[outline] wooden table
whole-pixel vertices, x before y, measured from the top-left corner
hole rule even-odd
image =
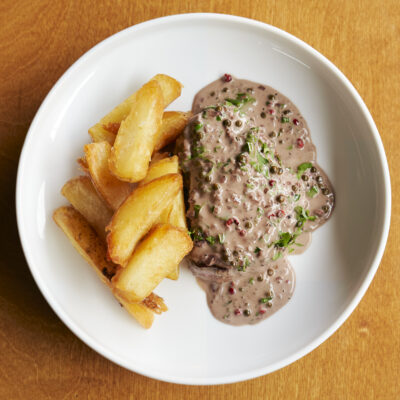
[[[273,0],[197,0],[198,6],[191,6],[188,0],[126,1],[81,1],[3,0],[0,5],[0,203],[1,238],[0,321],[0,399],[164,399],[394,399],[400,399],[400,265],[398,253],[400,242],[400,176],[394,173],[400,166],[399,128],[400,124],[400,4],[398,0],[311,0],[307,1]],[[361,303],[345,324],[326,342],[303,359],[273,374],[238,384],[210,387],[190,387],[159,382],[130,372],[111,363],[94,352],[74,336],[51,310],[34,283],[21,250],[16,227],[14,205],[15,181],[19,155],[29,125],[43,99],[56,81],[75,60],[99,41],[124,28],[152,18],[186,12],[213,12],[234,14],[257,19],[281,28],[304,40],[334,62],[354,84],[372,113],[383,140],[392,174],[393,203],[391,232],[385,254],[374,281]]]

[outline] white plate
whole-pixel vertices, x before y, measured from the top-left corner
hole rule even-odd
[[[127,29],[100,43],[78,60],[60,79],[44,101],[29,130],[20,161],[17,186],[17,210],[20,235],[25,254],[33,275],[47,301],[68,327],[89,346],[112,361],[133,371],[165,381],[190,384],[211,384],[235,382],[263,375],[287,365],[308,353],[324,341],[344,322],[363,296],[378,267],[387,238],[390,216],[390,186],[388,169],[383,147],[373,120],[357,92],[339,70],[312,48],[285,32],[255,21],[232,16],[209,14],[189,14],[156,19]],[[194,93],[226,72],[270,85],[293,100],[307,120],[318,151],[318,161],[331,178],[337,194],[337,205],[332,219],[314,234],[312,246],[302,256],[290,257],[298,278],[294,296],[287,306],[267,320],[255,326],[233,327],[220,323],[210,315],[203,292],[188,271],[183,271],[178,282],[165,280],[156,291],[165,298],[170,310],[157,318],[150,331],[144,330],[123,310],[72,247],[62,232],[52,221],[52,210],[66,202],[59,193],[65,181],[79,173],[75,161],[82,153],[82,146],[90,140],[86,129],[155,74],[160,72],[170,74],[184,84],[183,94],[169,109],[190,110]]]

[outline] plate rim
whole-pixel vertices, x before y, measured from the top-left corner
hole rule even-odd
[[[208,13],[183,13],[148,20],[128,27],[102,40],[79,57],[60,77],[48,93],[37,111],[27,132],[20,155],[17,172],[16,189],[16,211],[18,231],[24,255],[33,278],[36,284],[49,305],[69,330],[93,350],[114,363],[136,373],[155,379],[172,383],[191,385],[210,385],[234,383],[262,376],[278,370],[294,362],[308,354],[328,339],[347,319],[357,306],[366,292],[378,268],[386,246],[389,231],[391,215],[391,188],[388,164],[382,141],[374,121],[367,107],[359,94],[347,77],[329,60],[314,48],[295,36],[281,29],[257,20],[228,14]],[[63,310],[57,303],[44,281],[40,278],[31,255],[29,242],[24,227],[22,204],[23,191],[22,185],[27,156],[34,133],[42,112],[51,101],[57,91],[75,70],[97,51],[110,42],[117,41],[122,37],[136,31],[168,22],[172,22],[186,19],[228,21],[249,26],[260,28],[266,32],[276,34],[286,39],[315,57],[331,71],[344,85],[359,107],[370,129],[378,154],[383,176],[385,190],[383,194],[384,221],[378,247],[367,274],[354,297],[333,323],[321,334],[301,349],[287,357],[266,367],[255,368],[245,372],[215,378],[211,377],[202,377],[188,378],[154,372],[145,367],[128,365],[129,363],[102,346],[96,339],[85,333]]]

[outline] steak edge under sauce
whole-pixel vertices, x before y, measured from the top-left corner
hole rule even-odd
[[[178,146],[178,151],[188,190],[188,207],[187,215],[195,245],[189,257],[191,269],[206,292],[208,304],[212,313],[218,320],[233,325],[254,324],[268,317],[286,304],[292,296],[295,288],[295,273],[286,256],[303,252],[311,241],[311,232],[323,224],[331,215],[334,205],[334,195],[332,187],[326,175],[316,163],[316,149],[312,142],[306,121],[292,102],[274,89],[265,85],[225,75],[222,79],[213,82],[201,90],[195,97],[192,110],[195,115],[190,121]]]

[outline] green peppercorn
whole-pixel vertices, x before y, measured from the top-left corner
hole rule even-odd
[[[269,100],[275,100],[275,96],[272,94],[271,93],[268,97]]]
[[[322,210],[326,213],[328,213],[330,208],[329,207],[328,205],[324,205],[323,207],[322,205]]]
[[[268,268],[267,272],[268,276],[273,276],[274,274],[274,270],[272,268]]]
[[[264,118],[262,119],[266,118],[266,114],[264,111],[260,113],[261,118]]]
[[[276,132],[274,131],[273,131],[269,133],[269,137],[271,137],[272,138],[277,136]]]
[[[237,120],[235,123],[236,126],[238,127],[242,126],[242,121],[241,120]]]
[[[317,171],[317,169],[314,165],[313,168],[312,166],[310,170],[311,172],[312,173],[316,173]]]
[[[249,229],[252,228],[253,225],[252,224],[250,221],[247,221],[245,224],[245,228]]]
[[[211,97],[215,96],[215,91],[212,91],[210,94]]]
[[[296,185],[292,185],[292,190],[295,192],[297,192],[298,189]]]
[[[278,171],[278,167],[276,166],[271,166],[270,169],[270,173],[272,174],[276,174]]]
[[[238,158],[239,163],[241,164],[245,164],[247,160],[247,157],[243,154],[241,154]]]
[[[226,88],[225,86],[222,90],[222,92],[227,92],[228,90],[227,86]]]
[[[231,126],[231,121],[227,119],[223,120],[223,124],[226,128],[227,127]]]
[[[208,174],[205,178],[206,183],[207,182],[211,182],[212,181],[212,177],[209,175]]]
[[[218,190],[220,187],[221,186],[217,183],[215,183],[212,185],[212,189],[214,190]]]
[[[323,182],[323,178],[321,176],[317,176],[316,179],[316,181],[320,186]]]
[[[272,306],[272,301],[271,303],[270,301],[266,304],[268,308],[271,308]]]
[[[222,106],[218,105],[220,106],[217,106],[215,110],[218,112],[221,112],[222,110]]]
[[[250,316],[251,315],[251,311],[249,309],[245,309],[244,312],[243,312],[246,317]]]
[[[301,177],[303,181],[308,181],[309,179],[308,175],[303,174]]]
[[[283,113],[284,115],[288,115],[291,114],[291,110],[284,110]]]
[[[261,282],[262,280],[263,282],[263,278],[260,274],[257,278],[257,281]]]
[[[279,203],[283,203],[285,200],[285,196],[283,195],[278,195],[277,198],[276,198]]]
[[[330,192],[328,188],[324,187],[325,188],[321,188],[322,194],[324,195],[328,195]]]

